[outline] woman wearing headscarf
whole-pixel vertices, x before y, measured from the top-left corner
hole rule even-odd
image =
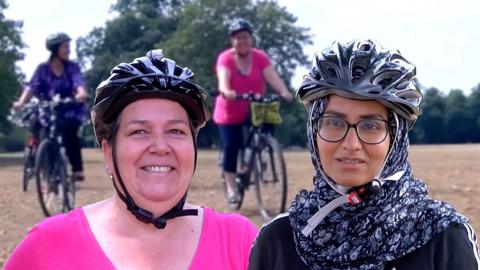
[[[413,171],[407,160],[409,143],[408,134],[420,113],[421,94],[415,82],[415,66],[404,58],[398,51],[383,49],[379,44],[369,40],[359,40],[346,43],[336,42],[314,56],[313,63],[296,95],[304,103],[308,114],[307,131],[309,148],[315,172],[312,191],[301,190],[294,199],[288,213],[278,217],[262,228],[252,250],[249,269],[397,269],[479,269],[479,260],[475,234],[466,217],[460,214],[450,204],[430,198],[425,184],[413,175]]]

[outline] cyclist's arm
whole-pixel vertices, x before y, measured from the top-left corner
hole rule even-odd
[[[88,97],[88,94],[85,86],[82,85],[77,87],[75,96],[75,100],[82,103],[86,101]]]
[[[217,69],[218,89],[223,96],[228,99],[235,99],[236,95],[236,93],[232,88],[231,90],[230,81],[230,72],[227,67],[222,66],[218,66]]]
[[[14,102],[12,106],[16,109],[18,109],[20,108],[27,103],[28,103],[33,96],[33,93],[28,87],[24,89],[20,97],[17,101]]]
[[[74,92],[75,100],[78,102],[82,103],[86,101],[88,97],[88,93],[86,89],[86,83],[81,71],[79,65],[73,62],[69,62],[68,66],[69,70],[68,74],[69,74],[73,83]]]
[[[288,90],[282,79],[281,79],[279,75],[274,68],[273,65],[269,65],[263,70],[263,74],[266,80],[273,88],[283,99],[287,101],[291,101],[293,100],[293,96],[292,95]]]

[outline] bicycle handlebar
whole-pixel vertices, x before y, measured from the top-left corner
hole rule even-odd
[[[237,94],[235,98],[235,100],[244,100],[257,102],[264,103],[269,103],[277,101],[280,101],[280,97],[276,94],[269,94],[262,96],[258,94],[252,93],[254,92],[248,92],[250,93]],[[225,96],[219,91],[217,91],[210,94],[213,98],[219,95]]]
[[[70,97],[62,98],[57,94],[50,100],[40,100],[34,97],[20,109],[11,108],[8,117],[7,115],[7,120],[16,125],[20,127],[27,127],[29,124],[27,120],[31,114],[36,112],[40,108],[46,108],[51,107],[53,108],[59,105],[64,104],[69,104],[76,103],[75,99]]]

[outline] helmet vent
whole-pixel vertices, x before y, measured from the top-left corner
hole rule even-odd
[[[370,51],[371,49],[371,45],[369,44],[363,43],[365,44],[361,44],[358,49],[361,51],[366,52]]]
[[[310,70],[309,74],[311,78],[318,80],[324,79],[322,75],[316,67],[312,67]]]
[[[378,86],[379,85],[383,88],[381,89],[386,89],[391,83],[394,80],[391,78],[387,78],[385,79],[384,79],[378,82]]]
[[[376,95],[381,94],[381,91],[380,91],[373,89],[368,91],[369,94],[373,94]]]
[[[383,88],[381,89],[387,89],[391,84],[394,81],[401,75],[401,72],[393,70],[389,70],[391,71],[386,71],[379,74],[373,79],[372,84],[375,85],[379,85]]]
[[[351,82],[354,83],[358,81],[361,77],[363,77],[366,71],[366,69],[364,67],[360,66],[356,66],[352,68],[352,77]]]
[[[395,86],[395,89],[400,90],[407,88],[410,83],[409,81],[405,80],[402,81]]]
[[[331,66],[332,65],[326,62],[320,62],[320,65],[322,70],[328,79],[329,78],[339,78],[338,74],[335,68]]]

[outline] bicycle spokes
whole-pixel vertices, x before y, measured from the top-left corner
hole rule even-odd
[[[62,212],[66,212],[72,209],[74,205],[74,201],[75,187],[70,175],[67,175],[67,170],[66,159],[63,155],[62,151],[54,141],[44,140],[39,147],[36,162],[36,167],[37,187],[39,200],[42,210],[46,216],[48,216]]]
[[[267,137],[266,141],[256,156],[255,167],[256,195],[258,207],[263,217],[267,220],[272,218],[284,211],[284,206],[286,198],[286,174],[283,156],[279,145],[273,137]]]
[[[47,170],[42,170],[37,172],[37,185],[39,196],[41,202],[42,208],[47,216],[61,212],[62,208],[62,199],[63,195],[58,188],[58,184],[52,176],[52,173]]]
[[[31,145],[27,144],[24,151],[24,164],[23,171],[22,188],[24,192],[26,192],[28,188],[28,184],[30,181],[34,176],[35,161],[36,145]]]

